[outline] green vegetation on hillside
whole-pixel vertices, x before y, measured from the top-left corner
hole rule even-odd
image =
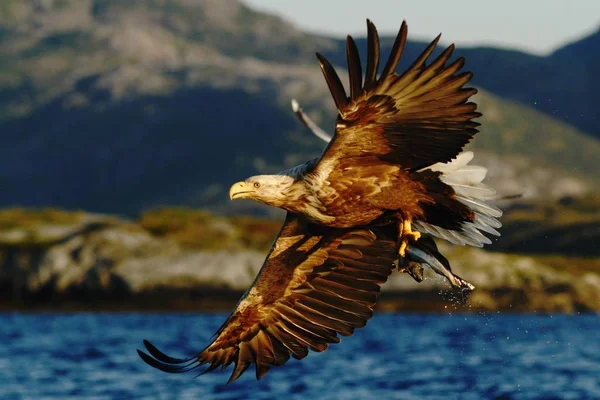
[[[510,207],[503,217],[502,237],[491,246],[494,250],[524,253],[551,254],[568,254],[573,256],[600,257],[600,193],[582,198],[574,198],[566,197],[558,201],[534,202],[516,204]]]
[[[17,228],[24,229],[31,228],[42,225],[68,225],[80,223],[85,215],[82,211],[74,212],[50,208],[46,208],[37,210],[33,209],[17,208],[11,208],[9,209],[0,209],[0,230],[14,229]]]
[[[229,218],[214,215],[206,211],[186,208],[161,208],[143,213],[139,219],[139,224],[154,235],[160,238],[172,240],[187,248],[216,250],[217,249],[228,249],[232,250],[247,249],[268,250],[281,226],[281,222],[272,220],[247,217],[233,217]]]
[[[526,157],[536,163],[569,173],[587,177],[590,181],[600,183],[600,141],[589,136],[569,125],[536,111],[532,108],[499,98],[488,92],[483,92],[475,97],[478,107],[478,111],[482,112],[480,132],[471,143],[472,149],[482,149],[497,154]]]
[[[0,302],[12,308],[39,305],[48,308],[77,304],[81,307],[101,307],[104,302],[122,309],[137,306],[176,309],[183,307],[198,310],[201,306],[214,311],[215,299],[222,298],[234,302],[251,283],[280,227],[281,221],[215,216],[205,211],[181,208],[151,210],[142,215],[136,223],[105,216],[50,210],[7,209],[0,212]],[[462,311],[505,310],[515,312],[596,312],[599,304],[600,258],[584,251],[572,254],[529,254],[527,242],[509,253],[452,245],[439,240],[440,250],[451,262],[453,270],[476,285],[468,307]],[[398,273],[393,274],[385,289],[382,306],[389,310],[447,310],[452,293],[445,293],[439,277],[428,271],[426,275],[432,277],[419,284]],[[553,238],[543,216],[567,211],[558,220],[570,234],[581,235],[577,222],[586,214],[597,215],[596,199],[584,199],[577,202],[565,199],[562,204],[541,206],[539,212],[530,213],[541,233],[547,228],[546,245],[551,247]],[[503,237],[511,238],[510,227],[529,217],[521,206],[507,213],[506,228],[502,228]],[[207,300],[202,306],[195,303],[198,298]]]
[[[557,201],[515,203],[509,206],[501,220],[503,224],[501,231],[502,236],[485,249],[520,254],[560,254],[587,258],[600,257],[600,194],[579,198],[564,198]],[[187,249],[230,250],[253,249],[266,252],[281,228],[281,220],[243,216],[219,216],[208,211],[183,207],[163,207],[143,212],[134,223],[122,221],[122,225],[141,228],[158,238],[170,240]],[[38,228],[57,226],[77,226],[92,222],[103,222],[120,223],[115,217],[93,216],[80,211],[74,212],[48,208],[39,210],[33,209],[14,208],[0,210],[0,232],[23,230],[34,232]],[[459,254],[465,247],[452,246],[453,252]]]

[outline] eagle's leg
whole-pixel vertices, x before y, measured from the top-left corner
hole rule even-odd
[[[421,236],[420,232],[412,230],[411,219],[403,219],[399,224],[399,234],[400,246],[398,251],[399,257],[405,257],[406,253],[406,249],[410,240],[417,241]]]

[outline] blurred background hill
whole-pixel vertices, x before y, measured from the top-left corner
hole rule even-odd
[[[5,210],[0,222],[0,284],[7,301],[26,298],[82,298],[82,293],[105,293],[107,298],[133,295],[184,282],[188,272],[216,257],[215,272],[228,263],[238,268],[215,285],[237,291],[248,285],[278,227],[277,222],[252,218],[282,215],[249,202],[228,202],[227,191],[232,182],[259,173],[273,173],[319,155],[324,145],[297,122],[288,103],[294,97],[326,130],[333,126],[335,110],[313,52],[322,51],[340,70],[345,68],[344,40],[302,32],[284,19],[252,9],[237,0],[140,0],[7,0],[0,2],[0,207],[51,207],[84,212]],[[483,309],[508,308],[530,290],[541,293],[551,286],[553,301],[528,299],[529,309],[564,310],[600,310],[600,245],[600,130],[597,118],[600,84],[600,30],[544,56],[491,47],[459,48],[454,53],[467,58],[466,69],[474,72],[473,85],[481,90],[475,99],[483,115],[481,131],[469,148],[475,150],[478,164],[489,167],[489,182],[503,194],[523,194],[523,199],[502,204],[508,211],[502,238],[487,251],[459,249],[446,250],[462,262],[457,271],[483,288],[479,304]],[[214,274],[208,267],[191,281],[199,288],[215,287]],[[427,43],[409,41],[400,67],[413,60]],[[382,37],[382,54],[387,54],[394,37]],[[162,206],[186,206],[208,210],[166,209],[150,211]],[[159,278],[143,280],[157,270]],[[423,284],[418,290],[439,290]],[[358,40],[362,52],[365,39]]]

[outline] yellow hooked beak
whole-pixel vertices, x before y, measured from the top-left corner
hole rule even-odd
[[[243,198],[247,196],[248,193],[254,192],[254,188],[250,185],[243,181],[239,182],[237,182],[231,186],[229,193],[229,196],[231,200],[239,198]]]

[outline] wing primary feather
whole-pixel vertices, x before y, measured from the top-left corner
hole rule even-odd
[[[315,292],[311,294],[313,298],[329,305],[342,311],[353,314],[363,319],[367,319],[371,318],[373,311],[368,307],[362,304],[348,301],[337,296],[322,292]]]
[[[460,57],[449,65],[437,75],[430,80],[429,83],[430,86],[437,86],[442,82],[446,80],[458,71],[464,66],[465,62],[465,57]],[[437,93],[436,91],[432,93]]]
[[[208,366],[208,367],[197,374],[194,378],[196,378],[200,376],[210,372],[214,370],[220,366],[220,365],[224,365],[216,362],[212,363]]]
[[[268,333],[290,352],[295,359],[302,359],[308,355],[308,351],[305,344],[300,340],[297,339],[292,335],[281,329],[279,325],[274,325],[267,328]]]
[[[250,366],[253,358],[250,348],[249,343],[243,342],[239,344],[238,356],[234,363],[235,367],[227,383],[228,384],[234,381],[239,378],[244,371]]]
[[[416,69],[421,68],[421,67],[429,57],[437,45],[441,37],[440,33],[427,47],[421,54],[414,62],[411,66],[405,73],[405,74]]]
[[[289,333],[306,342],[309,346],[313,346],[316,342],[320,342],[324,343],[330,341],[331,336],[331,332],[326,333],[322,330],[318,332],[310,330],[299,321],[295,321],[294,318],[287,314],[282,313],[280,310],[276,310],[282,323],[279,325]]]
[[[260,331],[249,343],[256,364],[255,369],[256,379],[259,380],[270,370],[270,364],[274,364],[275,359],[271,344],[267,334],[262,331]]]
[[[269,336],[266,332],[261,330],[250,342],[255,353],[256,363],[256,379],[259,380],[269,371],[271,365],[277,365],[277,362],[272,343]]]
[[[455,46],[456,45],[452,44],[444,50],[429,66],[428,69],[431,69],[435,71],[439,70],[447,61],[451,56],[454,50],[455,50]]]
[[[308,332],[318,336],[327,341],[333,343],[338,343],[340,338],[337,338],[336,333],[330,329],[321,326],[313,323],[305,316],[292,308],[281,305],[279,309],[280,314],[289,322]]]
[[[175,365],[164,363],[150,356],[142,351],[138,349],[138,354],[142,359],[145,362],[149,365],[164,372],[171,373],[184,373],[195,369],[199,367],[200,363],[196,360],[194,360],[188,364],[183,366],[179,365]]]
[[[359,302],[369,306],[373,306],[376,302],[377,298],[377,293],[365,292],[357,290],[353,290],[343,285],[338,284],[335,282],[326,281],[320,280],[322,281],[315,280],[312,284],[314,287],[323,291],[351,301]]]
[[[340,265],[341,268],[349,268],[361,270],[368,272],[372,272],[376,273],[380,275],[389,276],[391,269],[387,267],[382,268],[379,265],[375,264],[384,260],[378,260],[375,255],[373,255],[374,259],[369,261],[371,262],[362,262],[362,260],[344,260],[343,265]],[[341,271],[335,271],[339,273]]]
[[[261,380],[264,375],[270,370],[270,366],[267,364],[256,364],[256,378],[257,380]]]
[[[350,91],[350,99],[355,100],[360,96],[362,92],[362,68],[360,58],[358,51],[357,46],[352,36],[348,35],[346,42],[346,47],[348,70],[349,75]]]
[[[319,282],[324,280],[328,283],[330,282],[335,285],[341,285],[346,287],[354,292],[376,293],[380,293],[380,286],[375,283],[368,281],[361,281],[354,279],[350,278],[346,275],[336,272],[332,272],[332,273],[318,277],[310,283],[314,286],[315,282]]]
[[[329,316],[306,306],[302,304],[296,303],[295,308],[304,315],[315,324],[334,330],[345,336],[349,336],[353,334],[354,328],[343,321]]]
[[[308,334],[293,324],[287,323],[283,320],[278,326],[281,331],[283,331],[289,335],[294,338],[304,346],[311,347],[320,339],[318,337],[310,334]]]
[[[197,358],[198,357],[193,357],[186,359],[173,358],[165,354],[156,348],[152,343],[145,339],[144,338],[143,343],[150,354],[151,355],[158,360],[164,363],[173,364],[181,364],[186,363]]]
[[[368,31],[367,44],[367,67],[365,76],[364,91],[367,92],[375,86],[377,82],[377,74],[380,56],[380,44],[377,30],[373,22],[367,19],[367,27]]]
[[[388,271],[385,273],[378,271],[373,271],[357,270],[348,266],[338,268],[340,269],[337,271],[349,277],[359,280],[369,281],[373,282],[382,283],[386,282],[389,275],[392,271]]]
[[[424,93],[429,90],[431,85],[422,83],[428,81],[431,79],[441,70],[446,62],[450,57],[455,48],[454,43],[447,48],[428,66],[424,70],[416,81],[411,84],[415,86],[415,90],[410,92],[410,97],[414,97],[416,95],[420,95]],[[404,91],[408,94],[408,91]],[[417,87],[420,86],[420,89]]]
[[[290,351],[277,339],[269,332],[265,329],[265,336],[270,343],[273,351],[274,359],[273,365],[280,366],[284,364],[289,360],[290,356]]]
[[[405,21],[403,21],[391,51],[390,55],[386,64],[378,81],[381,82],[387,78],[390,74],[394,73],[403,51],[406,44],[407,34],[407,25]]]
[[[222,370],[229,366],[233,360],[233,356],[236,354],[231,351],[223,349],[217,351],[217,354],[212,358],[210,370],[212,370],[213,364],[215,369],[220,365]],[[207,370],[202,373],[209,372],[209,370]]]
[[[354,314],[332,307],[328,304],[320,300],[305,296],[303,296],[298,302],[316,313],[321,314],[329,318],[335,319],[355,328],[362,327],[367,323],[364,319]]]
[[[348,103],[348,98],[346,94],[345,90],[341,81],[335,70],[329,61],[323,56],[319,53],[315,53],[319,61],[320,67],[327,83],[337,108],[340,113],[343,117],[343,111],[347,109]]]

